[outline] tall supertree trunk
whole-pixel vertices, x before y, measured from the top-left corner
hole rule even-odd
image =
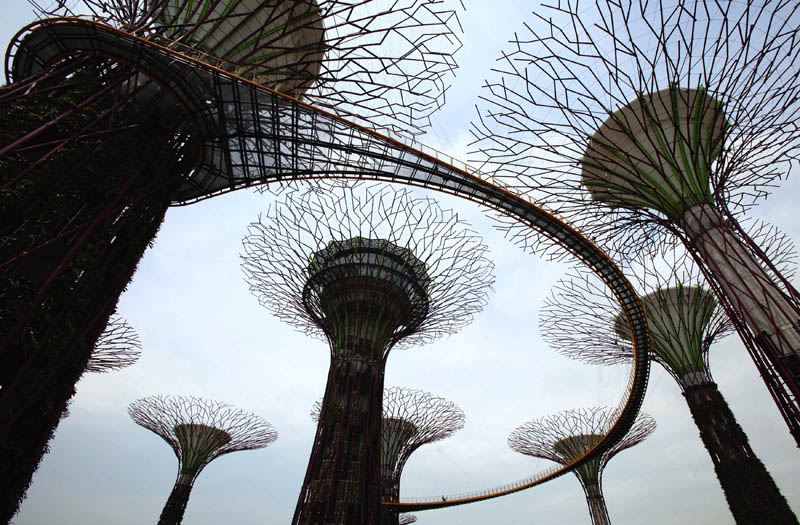
[[[181,473],[177,479],[159,518],[158,525],[179,525],[181,524],[194,482],[195,476]]]
[[[103,331],[119,297],[131,279],[140,258],[156,234],[179,181],[180,164],[170,146],[175,132],[159,124],[156,113],[134,105],[130,69],[109,67],[97,58],[86,58],[59,72],[31,83],[30,92],[20,96],[8,95],[18,87],[12,84],[0,96],[5,122],[2,131],[5,144],[18,145],[0,157],[0,185],[4,194],[0,214],[0,444],[0,523],[6,523],[16,512],[79,379],[84,372],[96,340]]]
[[[798,524],[797,519],[769,473],[750,447],[747,436],[738,424],[727,403],[714,382],[685,388],[684,395],[703,442],[712,460],[719,481],[733,516],[738,524],[770,523],[779,524]]]
[[[294,523],[306,525],[324,524],[360,524],[377,523],[380,504],[380,440],[384,371],[382,351],[340,351],[347,356],[336,356],[332,360],[318,427],[305,479],[295,513]]]
[[[596,484],[587,484],[583,486],[592,522],[592,525],[610,525],[610,519],[600,483]]]
[[[399,495],[400,481],[399,476],[394,476],[394,468],[387,472],[383,472],[381,486],[383,500],[392,501],[399,501]],[[380,505],[380,525],[399,525],[400,517],[399,511],[393,510],[384,505]]]

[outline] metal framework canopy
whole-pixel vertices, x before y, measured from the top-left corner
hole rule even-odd
[[[307,333],[324,335],[333,347],[340,347],[345,338],[369,339],[386,354],[395,344],[406,347],[426,342],[461,329],[486,303],[487,291],[494,282],[493,265],[487,256],[487,247],[456,215],[429,198],[414,198],[408,190],[383,185],[333,186],[301,196],[291,192],[248,228],[249,234],[244,240],[243,268],[253,294],[278,317]]]
[[[457,0],[371,0],[354,2],[347,0],[207,0],[200,2],[185,2],[181,0],[87,0],[78,8],[70,8],[64,0],[51,9],[38,9],[42,17],[77,16],[86,14],[120,29],[290,96],[303,99],[337,114],[376,128],[387,128],[406,135],[420,134],[429,124],[429,117],[444,103],[444,93],[457,66],[454,55],[461,48],[459,15],[464,5]]]
[[[135,401],[129,405],[128,412],[135,423],[157,434],[173,448],[181,466],[181,471],[187,471],[195,475],[211,461],[222,455],[237,451],[261,448],[267,446],[277,439],[278,435],[273,426],[263,418],[232,407],[224,403],[192,397],[150,396]]]
[[[75,19],[43,20],[22,30],[11,44],[6,64],[11,77],[22,86],[25,78],[46,73],[48,66],[62,59],[84,54],[101,55],[113,61],[134,65],[171,97],[178,100],[202,147],[191,172],[172,200],[178,206],[242,188],[298,178],[354,178],[414,185],[453,194],[500,212],[558,245],[560,249],[592,268],[620,302],[633,327],[633,363],[629,388],[620,403],[619,417],[604,438],[581,462],[607,449],[623,436],[633,423],[644,394],[649,369],[646,321],[635,292],[618,267],[591,240],[546,210],[497,182],[492,176],[484,175],[435,152],[427,153],[318,108],[276,92],[147,39],[97,22]],[[499,487],[449,497],[445,503],[438,497],[407,502],[406,509],[433,508],[468,503],[525,489],[567,472],[572,466],[554,469]]]
[[[86,369],[87,372],[105,372],[125,368],[137,362],[141,354],[141,343],[137,333],[126,321],[115,314],[109,321],[108,325],[97,341]]]
[[[594,408],[573,410],[527,422],[512,431],[508,438],[509,446],[516,452],[549,460],[563,464],[568,464],[583,456],[596,445],[605,433],[605,429],[613,419],[613,411],[596,407]],[[641,442],[655,430],[655,421],[651,416],[641,413],[630,433],[613,447],[593,460],[574,470],[583,483],[599,483],[602,476],[602,470],[610,459],[623,450]]]
[[[670,250],[663,259],[654,260],[644,255],[637,258],[627,272],[638,288],[651,332],[651,358],[661,364],[682,385],[710,378],[708,359],[710,345],[733,332],[733,325],[699,274],[699,270],[685,253]],[[615,299],[597,277],[585,271],[572,271],[555,285],[540,312],[539,326],[543,339],[555,350],[568,357],[591,364],[604,365],[627,363],[631,359],[630,326]]]

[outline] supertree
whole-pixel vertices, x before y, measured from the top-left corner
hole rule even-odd
[[[171,446],[179,462],[179,472],[173,488],[158,521],[158,525],[176,525],[182,522],[193,484],[202,470],[213,460],[222,455],[241,450],[249,450],[266,447],[277,439],[278,434],[270,423],[258,416],[219,402],[191,397],[149,396],[136,400],[128,406],[128,413],[135,423],[157,434]]]
[[[464,426],[464,412],[453,403],[441,398],[422,391],[399,387],[391,387],[384,390],[381,426],[381,485],[382,499],[386,501],[399,501],[400,481],[405,464],[413,452],[423,445],[449,437]],[[382,508],[380,524],[399,525],[415,522],[417,517]],[[315,422],[319,421],[321,403],[317,402],[312,409],[311,415]]]
[[[486,256],[487,248],[452,212],[443,210],[430,198],[415,199],[406,191],[383,186],[360,188],[337,187],[326,193],[309,193],[298,202],[290,194],[250,228],[244,243],[243,267],[253,295],[279,318],[307,333],[326,338],[330,348],[330,367],[311,456],[294,517],[294,523],[377,523],[381,497],[381,422],[384,370],[391,349],[425,343],[458,330],[482,309],[493,281],[492,264]]]
[[[508,439],[509,446],[515,451],[526,455],[550,460],[562,464],[570,464],[587,455],[599,442],[614,418],[613,411],[602,408],[589,408],[566,411],[524,423],[510,433]],[[647,414],[640,413],[631,429],[622,440],[602,454],[580,464],[573,472],[579,480],[585,494],[593,525],[609,524],[610,520],[602,490],[602,474],[609,460],[620,452],[641,442],[655,430],[655,420]]]
[[[709,366],[709,349],[713,343],[733,330],[732,323],[720,308],[714,295],[702,285],[697,272],[683,257],[658,264],[647,258],[640,264],[634,281],[639,283],[652,337],[652,359],[660,364],[678,383],[709,455],[731,512],[737,523],[753,523],[763,521],[774,523],[797,523],[795,516],[766,468],[752,449],[748,439],[712,378]],[[547,299],[540,313],[540,331],[547,342],[560,353],[591,364],[612,364],[630,362],[628,326],[609,296],[598,282],[585,273],[579,272],[557,284],[551,297]]]
[[[85,373],[103,373],[128,367],[137,362],[141,354],[141,345],[137,332],[123,319],[116,314],[111,317],[107,326],[96,342],[86,368]],[[62,412],[59,419],[64,419],[70,415],[69,400]]]
[[[265,86],[327,106],[328,114],[360,115],[360,122],[376,127],[408,130],[413,135],[442,100],[444,83],[454,66],[452,54],[459,46],[457,12],[433,0],[404,0],[394,3],[294,0],[289,2],[219,1],[192,4],[161,0],[80,3],[94,17],[44,19],[20,31],[9,47],[5,71],[13,83],[0,90],[0,184],[3,202],[0,212],[0,491],[2,498],[1,523],[15,512],[94,345],[147,246],[152,242],[169,206],[229,191],[240,182],[240,163],[253,163],[266,173],[257,182],[305,173],[295,148],[285,147],[301,136],[319,139],[319,128],[308,118],[298,118],[298,108],[320,116],[322,112]],[[276,141],[257,140],[256,119],[273,120],[270,130],[283,129]],[[43,16],[75,14],[61,1],[53,10],[39,10]],[[284,152],[296,160],[283,163],[274,152]]]
[[[603,239],[604,245],[625,256],[656,251],[659,245],[679,241],[690,251],[745,344],[798,445],[800,440],[800,295],[738,223],[740,216],[788,172],[798,156],[797,123],[800,113],[800,83],[797,57],[800,50],[800,6],[789,0],[742,2],[602,0],[590,6],[567,0],[544,12],[513,41],[514,50],[503,56],[499,81],[490,82],[484,99],[488,106],[474,130],[482,159],[514,184],[548,195],[560,212],[578,223],[586,235]]]
[[[137,362],[141,354],[141,343],[135,330],[123,319],[115,314],[110,319],[106,328],[97,340],[86,367],[86,372],[103,373],[128,367]]]

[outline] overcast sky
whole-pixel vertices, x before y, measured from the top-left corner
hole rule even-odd
[[[216,399],[259,414],[275,424],[280,438],[266,449],[234,453],[215,460],[198,478],[184,519],[186,525],[290,523],[315,429],[308,412],[322,395],[328,366],[328,347],[277,321],[250,296],[240,268],[241,237],[273,197],[241,190],[188,207],[171,209],[154,245],[144,256],[132,283],[119,302],[119,312],[139,332],[144,354],[135,366],[118,372],[83,377],[67,418],[61,424],[14,523],[19,525],[108,523],[130,525],[155,522],[174,482],[178,463],[166,442],[130,421],[125,409],[132,400],[150,394],[182,394]],[[439,195],[445,206],[454,208],[484,236],[496,265],[497,282],[484,312],[458,334],[423,347],[394,352],[388,362],[386,384],[418,388],[449,399],[465,410],[467,426],[453,437],[421,449],[408,461],[400,496],[432,496],[499,485],[551,466],[548,462],[518,456],[506,447],[507,434],[524,421],[576,407],[618,404],[630,371],[625,367],[593,367],[568,360],[545,346],[537,332],[540,303],[567,268],[523,253],[497,233],[475,204]],[[647,441],[614,457],[605,471],[604,490],[612,520],[617,524],[732,523],[731,516],[679,389],[671,378],[654,364],[644,409],[656,419],[659,428]],[[469,141],[468,128],[483,80],[515,30],[532,19],[530,2],[474,1],[463,18],[465,44],[458,58],[462,67],[425,143],[463,159]],[[797,513],[800,509],[800,455],[742,344],[734,334],[712,348],[711,371],[754,448]],[[590,523],[579,482],[571,474],[519,494],[462,507],[417,513],[420,524],[452,524]],[[790,179],[753,213],[779,227],[796,241],[800,238],[800,219],[795,209],[800,183]],[[0,42],[4,45],[33,15],[20,0],[0,0]]]

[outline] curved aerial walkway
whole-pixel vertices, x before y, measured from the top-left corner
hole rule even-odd
[[[334,177],[394,182],[427,188],[458,196],[508,215],[551,239],[592,269],[612,290],[633,327],[634,354],[630,379],[617,411],[618,415],[604,439],[583,457],[569,465],[553,467],[508,484],[467,493],[416,498],[383,503],[404,512],[465,504],[520,491],[553,479],[608,450],[630,430],[643,400],[649,375],[648,334],[644,312],[633,288],[613,261],[582,234],[539,205],[494,183],[493,179],[430,149],[406,144],[220,69],[223,62],[165,40],[149,41],[93,20],[78,18],[57,18],[38,21],[22,29],[12,40],[6,56],[6,75],[16,81],[38,72],[60,58],[82,54],[103,56],[141,70],[177,101],[201,139],[202,147],[193,171],[176,194],[173,205],[187,205],[231,191],[282,180]]]

